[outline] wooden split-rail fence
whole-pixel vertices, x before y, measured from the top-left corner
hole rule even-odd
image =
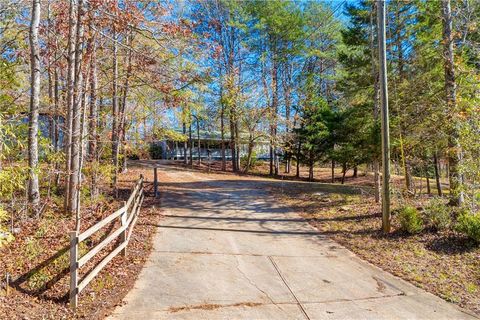
[[[130,239],[135,224],[139,214],[142,203],[144,199],[143,178],[142,174],[137,181],[129,198],[122,207],[105,218],[81,233],[74,231],[70,233],[70,305],[74,310],[78,304],[78,297],[81,292],[108,263],[121,252],[124,257],[126,254],[126,248]],[[79,245],[98,231],[112,222],[119,217],[121,223],[119,228],[112,232],[100,242],[79,258]],[[87,274],[79,282],[79,270],[98,253],[118,237],[120,237],[120,243]]]

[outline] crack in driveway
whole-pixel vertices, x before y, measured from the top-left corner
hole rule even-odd
[[[248,282],[264,295],[265,295],[272,304],[277,305],[266,291],[258,287],[253,280],[248,277],[246,273],[241,269],[239,260],[237,256],[235,258],[236,264],[236,268]]]

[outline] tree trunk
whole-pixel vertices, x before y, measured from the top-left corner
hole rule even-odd
[[[76,10],[74,0],[70,0],[69,9],[69,23],[68,46],[67,73],[67,113],[66,126],[64,132],[64,141],[66,169],[65,189],[64,208],[66,212],[70,212],[69,204],[70,194],[71,162],[72,127],[73,117],[74,93],[75,62],[76,25]]]
[[[118,40],[116,31],[113,25],[113,67],[112,74],[113,72],[112,85],[112,152],[113,174],[113,183],[114,193],[117,198],[118,194],[117,186],[118,180],[118,159],[119,159],[118,118],[119,109],[118,102],[118,95],[117,91],[118,83],[118,49],[117,42]]]
[[[55,63],[55,57],[52,53],[52,47],[53,47],[51,35],[52,25],[51,21],[50,6],[50,0],[47,4],[47,37],[46,41],[47,61],[47,69],[48,91],[48,104],[49,120],[48,118],[49,124],[49,138],[53,147],[55,145],[54,140],[54,112],[53,114],[54,106],[54,84],[52,66],[52,58]]]
[[[230,115],[230,145],[232,161],[232,168],[233,172],[237,172],[238,171],[236,158],[237,154],[236,156],[235,133],[235,123],[232,115]]]
[[[252,154],[253,150],[254,144],[252,140],[252,137],[250,137],[250,140],[248,145],[247,158],[244,170],[244,173],[248,173],[249,170],[251,165]]]
[[[193,146],[192,133],[192,129],[191,122],[190,120],[189,131],[189,163],[192,168],[193,168]]]
[[[188,140],[189,139],[185,139],[184,143],[183,154],[183,161],[186,166],[188,164],[187,155],[188,144]],[[186,124],[184,120],[182,127],[183,127],[183,133],[185,137],[186,138]]]
[[[411,178],[408,165],[406,159],[404,146],[403,141],[403,137],[402,132],[400,132],[400,135],[399,141],[400,143],[400,149],[402,165],[404,173],[405,185],[407,191],[410,192],[412,189],[412,185]],[[400,131],[403,129],[401,128],[400,127]]]
[[[273,59],[272,64],[272,114],[272,139],[273,145],[272,144],[273,151],[274,173],[276,177],[279,173],[277,152],[277,125],[278,103],[278,93],[279,89],[278,84],[278,64],[275,51],[274,51],[272,59]]]
[[[311,159],[310,159],[309,164],[309,181],[313,181],[314,177],[314,161]],[[311,153],[310,158],[312,158],[313,155]]]
[[[221,169],[222,171],[226,171],[226,154],[225,138],[225,134],[224,115],[224,105],[222,102],[221,107],[220,121],[221,125],[221,161],[222,161],[221,165]]]
[[[357,178],[358,176],[358,167],[356,166],[355,165],[353,169],[353,173],[352,177],[354,178]]]
[[[92,165],[91,190],[91,198],[96,200],[98,193],[98,164],[97,145],[98,136],[97,132],[98,110],[97,87],[98,85],[97,70],[96,43],[94,35],[90,39],[91,50],[90,71],[90,98],[89,131],[89,138],[88,155]]]
[[[452,17],[450,0],[442,0],[443,32],[443,39],[444,49],[443,54],[444,58],[445,80],[445,84],[447,112],[447,118],[449,122],[448,146],[449,152],[448,156],[449,168],[450,196],[450,201],[452,205],[461,206],[464,202],[464,194],[462,189],[463,181],[463,177],[459,170],[463,155],[459,141],[459,136],[458,121],[455,116],[458,112],[456,104],[456,84],[454,67],[454,41],[452,31]]]
[[[300,176],[300,165],[301,147],[301,141],[298,141],[298,144],[296,158],[296,177],[299,178]]]
[[[270,139],[269,154],[269,174],[272,175],[274,174],[274,150],[272,138]],[[270,129],[270,133],[271,137],[273,135],[273,131],[271,130]]]
[[[439,170],[439,166],[437,153],[435,150],[434,157],[434,164],[435,178],[436,182],[437,190],[439,196],[442,196],[442,188],[440,178]]]
[[[227,48],[228,53],[226,59],[226,89],[229,102],[226,106],[227,111],[229,116],[230,128],[230,143],[232,167],[233,172],[237,172],[239,169],[237,165],[236,142],[235,126],[237,119],[236,106],[235,89],[235,76],[236,72],[235,67],[235,50],[236,46],[237,38],[236,28],[231,25],[226,27],[227,37],[228,39],[225,43],[225,48]]]
[[[79,160],[77,173],[77,179],[78,183],[77,194],[76,198],[77,202],[75,207],[76,211],[76,230],[80,230],[81,215],[80,208],[80,204],[81,198],[80,193],[80,189],[82,181],[82,171],[84,159],[84,152],[86,145],[83,140],[87,133],[87,122],[86,118],[87,114],[87,105],[86,101],[87,97],[87,87],[89,80],[89,73],[87,73],[85,82],[84,83],[82,96],[81,101],[81,135],[79,145]],[[83,3],[83,0],[79,1]]]
[[[54,66],[54,148],[55,152],[58,152],[60,148],[59,143],[59,118],[60,120],[59,112],[60,114],[59,107],[59,99],[60,95],[59,86],[59,79],[58,64],[57,62],[59,58],[58,53],[58,47],[55,50],[55,60],[56,62]],[[55,177],[55,186],[59,187],[60,181],[59,166],[59,162],[55,162],[55,169],[56,172]],[[58,45],[58,41],[55,39],[56,46]]]
[[[224,90],[224,85],[223,81],[221,81],[220,88],[220,121],[221,143],[221,171],[226,171],[226,155],[225,134],[225,104],[223,100]],[[220,78],[223,76],[222,69],[221,64],[219,70]]]
[[[240,171],[240,156],[241,158],[240,149],[240,138],[239,127],[239,123],[238,119],[236,119],[235,124],[235,137],[236,155],[236,165],[237,171]]]
[[[376,10],[375,6],[376,2],[374,0],[372,3],[372,8],[370,12],[370,47],[371,55],[372,73],[372,77],[374,80],[374,108],[373,112],[374,118],[375,123],[378,123],[380,110],[379,105],[379,76],[378,72],[377,63],[375,44],[376,25],[374,22],[374,13]],[[373,160],[374,182],[374,194],[375,202],[378,203],[380,202],[380,167],[379,160],[377,155],[375,155]]]
[[[82,129],[81,125],[82,113],[82,101],[83,77],[82,68],[83,34],[83,25],[82,21],[84,12],[83,4],[83,0],[79,0],[77,6],[77,25],[75,51],[75,66],[74,89],[74,103],[72,113],[72,134],[70,174],[69,194],[68,205],[68,213],[78,215],[79,211],[78,207],[80,187],[80,170],[81,154],[80,154],[82,139]]]
[[[333,159],[331,162],[331,183],[334,183],[335,181],[335,162]]]
[[[347,168],[346,164],[343,164],[342,167],[342,175],[341,184],[343,185],[345,181],[346,171],[347,173]]]
[[[286,159],[285,157],[285,173],[288,174],[290,173],[291,169],[291,154],[287,153],[285,155]]]
[[[284,69],[284,78],[283,84],[285,104],[285,115],[286,127],[285,129],[287,136],[290,131],[291,126],[290,123],[291,101],[291,64],[287,62]],[[290,173],[291,169],[291,152],[285,153],[285,173]]]
[[[40,199],[38,169],[38,133],[39,127],[38,120],[39,116],[40,94],[40,54],[38,33],[40,20],[40,0],[33,0],[32,2],[31,21],[29,33],[31,73],[31,87],[30,108],[29,119],[28,142],[29,177],[28,190],[28,198],[34,212],[38,214]]]
[[[200,126],[199,119],[198,117],[196,118],[197,122],[197,138],[198,146],[197,144],[198,158],[197,163],[200,168],[201,162],[201,151],[200,134]]]
[[[274,154],[275,158],[274,160],[275,168],[275,175],[278,176],[279,174],[280,157],[279,155],[275,150]]]
[[[129,89],[129,81],[131,76],[132,70],[132,48],[131,50],[133,33],[131,31],[127,38],[127,45],[128,49],[127,58],[127,70],[123,87],[122,101],[120,111],[120,115],[119,136],[117,136],[119,148],[121,145],[122,153],[122,165],[121,172],[126,172],[127,168],[127,162],[126,138],[126,111],[127,97]]]
[[[270,122],[269,129],[270,136],[269,137],[269,175],[273,175],[274,171],[273,164],[274,159],[273,150],[273,144],[274,146],[273,137],[273,129],[272,122],[273,124],[272,106],[269,95],[268,85],[266,77],[267,77],[267,70],[265,61],[262,61],[262,73],[261,71],[262,79],[262,84],[265,98],[267,106],[266,109],[266,113],[268,117],[268,121]],[[266,50],[266,47],[263,49]]]
[[[426,178],[427,192],[428,195],[431,195],[431,191],[430,180],[427,174]]]
[[[50,9],[50,0],[47,3],[47,33],[46,40],[47,70],[48,92],[48,114],[49,112],[48,120],[49,138],[52,146],[55,151],[55,125],[54,102],[54,84],[52,66],[52,59],[55,63],[55,56],[52,51],[53,46],[52,41],[51,33],[52,27]],[[48,174],[48,184],[47,197],[50,198],[51,194],[51,181],[55,174],[57,163],[56,160],[53,164],[52,172]],[[50,160],[47,160],[50,168],[51,165]],[[0,159],[1,157],[1,150],[1,145],[0,147]],[[1,123],[0,126],[1,129]],[[1,162],[0,165],[1,168]]]

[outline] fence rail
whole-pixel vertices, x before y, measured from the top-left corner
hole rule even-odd
[[[70,305],[74,310],[78,304],[78,297],[80,293],[94,278],[114,257],[120,253],[126,257],[126,248],[128,244],[142,204],[144,199],[143,183],[144,179],[141,174],[135,185],[129,198],[122,207],[105,218],[81,233],[74,231],[70,232]],[[95,233],[119,217],[121,224],[118,229],[111,233],[104,239],[79,258],[79,245]],[[120,244],[115,248],[104,258],[87,274],[79,281],[79,269],[89,261],[97,254],[114,240],[120,237]]]

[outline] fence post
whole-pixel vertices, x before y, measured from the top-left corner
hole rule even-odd
[[[155,166],[154,171],[154,197],[156,198],[158,195],[158,180],[157,169]]]
[[[124,228],[124,229],[121,234],[121,242],[123,243],[127,241],[127,226],[126,224],[127,220],[128,208],[126,207],[126,203],[127,202],[123,201],[123,206],[125,210],[124,211],[121,216],[121,227]],[[127,253],[126,250],[126,245],[125,247],[121,252],[122,256],[124,256],[125,257]],[[135,202],[135,196],[134,198],[133,205]]]
[[[69,294],[70,300],[70,304],[71,308],[75,310],[77,306],[78,302],[78,245],[79,247],[78,238],[78,231],[71,231],[70,234],[70,296]]]

